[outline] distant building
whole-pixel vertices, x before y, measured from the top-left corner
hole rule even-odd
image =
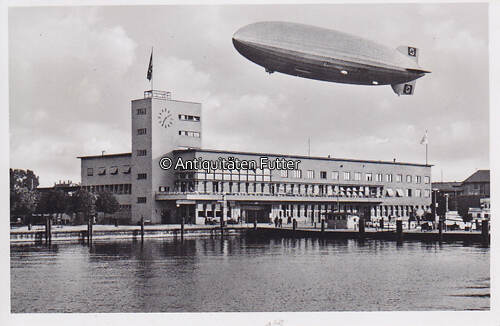
[[[72,182],[71,180],[66,180],[68,181],[59,181],[58,183],[54,183],[54,186],[50,187],[37,187],[36,190],[42,193],[53,190],[61,190],[67,193],[71,193],[78,190],[80,188],[80,184]]]
[[[153,223],[179,223],[183,217],[186,222],[200,224],[211,218],[267,222],[271,219],[281,218],[285,224],[291,219],[296,219],[300,222],[318,222],[327,212],[341,212],[362,215],[368,218],[395,217],[404,218],[416,213],[429,210],[431,201],[431,165],[385,161],[377,161],[248,152],[202,149],[201,103],[172,100],[169,92],[160,91],[146,91],[143,98],[131,101],[132,153],[81,156],[81,186],[91,191],[108,190],[115,194],[122,209],[127,210],[131,224],[143,218]],[[159,160],[169,158],[174,164],[180,159],[185,162],[198,160],[215,161],[221,159],[259,162],[259,166],[247,169],[206,169],[202,168],[162,169]],[[260,166],[260,157],[271,159],[301,160],[297,169],[281,170]]]
[[[462,195],[463,193],[463,189],[462,182],[433,182],[432,185],[432,189],[438,191],[442,194],[447,194],[452,197]]]
[[[463,195],[478,195],[488,197],[490,196],[490,170],[479,170],[462,182],[463,191]]]

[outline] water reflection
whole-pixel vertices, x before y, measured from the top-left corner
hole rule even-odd
[[[94,241],[89,248],[86,244],[60,244],[11,247],[11,299],[13,312],[139,312],[226,311],[315,311],[434,310],[489,310],[490,281],[489,272],[489,249],[475,244],[423,242],[392,242],[364,239],[314,239],[282,238],[262,239],[238,237],[213,237],[193,239],[98,242]]]

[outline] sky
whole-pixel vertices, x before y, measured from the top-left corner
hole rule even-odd
[[[145,76],[151,49],[154,45],[154,88],[171,91],[173,99],[202,102],[203,147],[215,149],[307,155],[309,137],[311,144],[311,155],[345,158],[425,163],[425,146],[419,143],[427,129],[429,142],[428,151],[434,181],[462,181],[478,169],[489,169],[488,4],[445,4],[386,4],[274,5],[53,7],[10,7],[8,13],[10,167],[35,170],[42,186],[49,186],[60,180],[80,181],[80,161],[76,156],[129,152],[131,148],[130,100],[143,97],[143,92],[151,87]],[[417,80],[414,96],[398,96],[388,86],[359,86],[317,81],[276,73],[269,75],[259,66],[242,57],[233,47],[231,37],[240,27],[255,22],[268,20],[297,22],[341,31],[375,41],[393,48],[403,45],[415,46],[420,49],[419,65],[433,72]]]

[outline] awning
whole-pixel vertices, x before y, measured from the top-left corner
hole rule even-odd
[[[386,192],[387,196],[391,197],[395,197],[395,193],[393,189],[388,188],[387,190],[386,188]]]
[[[404,197],[404,193],[402,189],[396,189],[397,195],[399,197]]]
[[[98,169],[98,175],[102,175],[106,174],[106,169],[103,167],[102,167]]]
[[[110,170],[110,174],[117,174],[118,172],[118,167],[111,167]]]

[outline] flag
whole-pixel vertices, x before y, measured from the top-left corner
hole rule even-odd
[[[426,131],[420,142],[420,144],[426,144],[427,146],[428,142],[427,129]]]
[[[149,60],[149,65],[147,73],[147,78],[150,82],[153,76],[153,52],[151,52],[150,61]]]

